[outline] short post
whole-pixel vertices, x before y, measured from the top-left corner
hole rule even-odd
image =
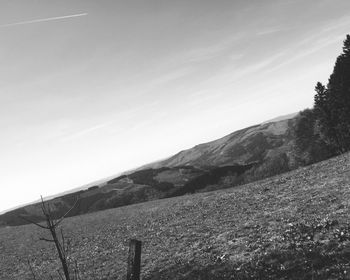
[[[127,276],[126,280],[140,280],[141,260],[141,243],[143,242],[133,239],[131,239],[129,243],[129,253],[128,257]]]

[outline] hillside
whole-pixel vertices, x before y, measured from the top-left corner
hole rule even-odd
[[[350,153],[325,161],[260,181],[228,189],[154,201],[69,218],[62,224],[66,234],[71,238],[72,254],[77,260],[83,275],[82,279],[124,279],[126,264],[127,242],[129,238],[135,237],[143,241],[142,270],[142,280],[161,279],[190,280],[197,279],[283,279],[348,279],[350,252]],[[18,227],[0,228],[0,279],[29,279],[30,275],[26,262],[27,258],[32,260],[34,269],[43,273],[55,271],[57,264],[50,244],[40,241],[41,230],[31,224]]]
[[[190,193],[208,191],[249,182],[286,171],[295,167],[294,142],[294,128],[296,120],[293,114],[278,118],[277,121],[272,121],[237,131],[220,139],[211,142],[198,145],[191,149],[183,151],[166,160],[146,166],[140,169],[104,182],[100,181],[97,185],[88,184],[89,188],[61,195],[49,201],[53,204],[54,215],[60,216],[73,206],[76,200],[79,199],[77,206],[70,214],[71,216],[158,199],[182,195]],[[12,225],[19,225],[28,223],[20,217],[25,217],[34,221],[40,221],[42,218],[40,214],[40,204],[36,203],[10,211],[0,216],[0,226]]]
[[[292,148],[293,130],[295,123],[295,118],[296,114],[292,114],[283,116],[270,121],[234,132],[220,139],[198,145],[190,149],[182,151],[166,160],[147,165],[143,168],[152,168],[171,167],[184,165],[199,166],[211,166],[209,165],[220,166],[230,164],[239,164],[243,165],[258,161],[261,162],[280,154],[289,154]]]
[[[182,166],[170,168],[148,169],[137,171],[127,175],[123,175],[108,181],[102,186],[93,186],[87,189],[57,197],[49,201],[52,206],[52,210],[54,217],[58,217],[64,214],[78,201],[76,205],[69,215],[74,216],[106,209],[118,207],[142,202],[152,200],[183,195],[189,193],[201,192],[221,188],[228,187],[232,184],[239,184],[243,183],[244,175],[253,165],[240,166],[238,165],[231,166],[196,168],[189,166]],[[0,216],[0,226],[13,226],[25,224],[28,222],[21,217],[35,221],[42,221],[40,202],[10,211]]]

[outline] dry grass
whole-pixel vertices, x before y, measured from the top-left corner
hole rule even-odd
[[[347,240],[341,240],[332,233],[343,228],[350,219],[350,153],[320,163],[261,181],[230,189],[160,200],[69,218],[63,224],[67,236],[71,238],[72,254],[77,260],[84,279],[123,279],[125,274],[127,253],[127,242],[130,237],[143,240],[142,271],[143,279],[230,279],[236,277],[235,279],[304,279],[342,279],[348,279],[346,272],[350,262],[345,251],[350,246]],[[26,264],[28,258],[33,260],[33,266],[36,271],[47,277],[58,265],[54,250],[47,244],[38,240],[41,230],[31,225],[0,229],[0,279],[31,279],[29,269]],[[338,224],[330,229],[317,240],[302,237],[304,227],[313,228],[315,221],[321,221],[325,218],[330,221],[338,220]],[[326,260],[323,265],[314,266],[313,257],[304,252],[311,249]],[[298,274],[284,272],[288,266]],[[291,257],[296,252],[298,259]],[[261,266],[268,267],[267,271]]]

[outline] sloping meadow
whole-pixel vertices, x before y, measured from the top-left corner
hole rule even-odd
[[[230,189],[159,200],[68,218],[61,224],[65,234],[70,241],[72,259],[76,260],[83,279],[124,279],[126,271],[127,247],[129,238],[136,238],[143,241],[142,256],[142,279],[322,279],[349,279],[350,266],[350,153],[284,174],[260,181]],[[32,264],[33,270],[43,279],[57,278],[56,270],[58,265],[56,253],[50,244],[39,240],[41,236],[45,236],[40,229],[32,225],[0,228],[0,279],[32,279],[27,260]]]

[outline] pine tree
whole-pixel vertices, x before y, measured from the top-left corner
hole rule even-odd
[[[330,76],[327,87],[323,86],[321,83],[317,83],[315,90],[316,90],[315,101],[315,111],[322,133],[327,141],[335,146],[340,153],[350,150],[350,37],[348,34],[343,46],[343,52],[337,59],[334,67],[333,72]]]
[[[328,145],[333,146],[335,149],[339,149],[340,143],[336,132],[335,127],[337,120],[335,119],[336,115],[332,114],[332,107],[330,104],[330,95],[328,90],[322,83],[318,82],[315,88],[316,94],[314,98],[315,103],[314,110],[317,119],[314,124],[315,126],[319,126],[323,138]]]
[[[330,157],[335,154],[332,146],[327,143],[322,139],[317,123],[316,114],[315,110],[311,109],[307,109],[300,112],[296,119],[296,123],[294,132],[295,136],[296,151],[296,159],[299,163],[297,164],[306,165],[326,159]]]
[[[350,55],[350,35],[347,35],[345,40],[344,42],[343,51],[344,55]]]

